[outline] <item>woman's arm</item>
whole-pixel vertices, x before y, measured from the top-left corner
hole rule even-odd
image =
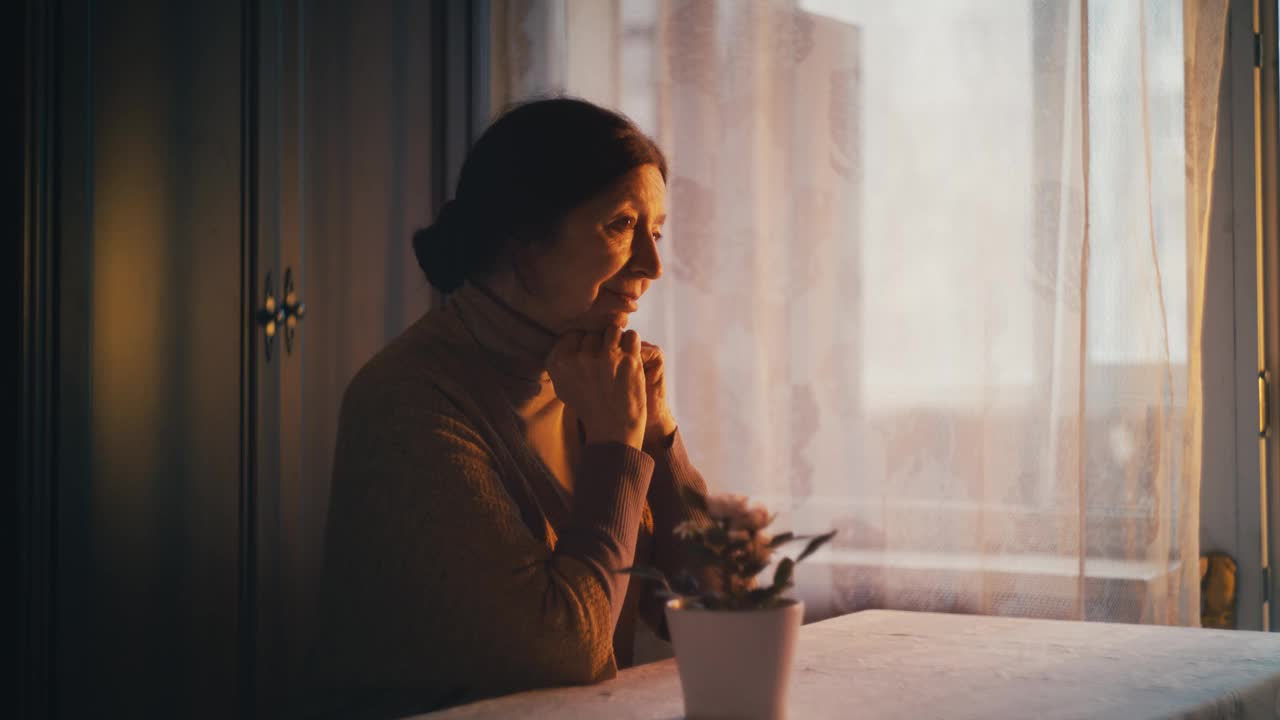
[[[530,532],[505,487],[487,445],[464,419],[426,398],[400,397],[369,405],[371,413],[344,413],[335,470],[329,559],[338,582],[340,624],[350,629],[340,646],[355,655],[349,671],[364,676],[362,683],[407,687],[430,685],[449,695],[468,699],[534,687],[595,682],[616,674],[611,638],[626,593],[627,577],[610,571],[632,563],[637,532],[654,462],[646,454],[618,442],[587,446],[571,521],[552,552]]]
[[[654,540],[651,564],[660,569],[669,579],[689,567],[687,553],[673,531],[676,525],[690,519],[709,521],[705,514],[691,507],[683,500],[682,489],[691,489],[705,496],[708,489],[703,479],[689,460],[678,429],[666,437],[657,439],[645,448],[646,453],[654,458],[654,471],[647,498],[654,517]],[[640,614],[653,631],[664,640],[669,640],[664,609],[665,601],[647,591],[640,599]],[[718,576],[709,570],[693,575],[702,589],[714,589],[719,587]]]

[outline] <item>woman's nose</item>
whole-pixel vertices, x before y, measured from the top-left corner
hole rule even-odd
[[[662,276],[663,268],[655,237],[652,232],[646,232],[635,236],[631,261],[632,272],[655,281]]]

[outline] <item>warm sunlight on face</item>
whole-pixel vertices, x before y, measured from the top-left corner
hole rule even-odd
[[[657,245],[665,217],[665,183],[656,165],[646,165],[634,169],[585,203],[569,213],[547,249],[530,260],[529,268],[537,286],[536,317],[558,333],[573,328],[596,332],[611,324],[625,327],[640,298],[663,271]]]

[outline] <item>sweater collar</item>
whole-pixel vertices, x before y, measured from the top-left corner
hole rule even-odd
[[[476,342],[491,358],[499,369],[505,373],[527,381],[548,382],[547,358],[558,339],[557,335],[503,301],[491,290],[476,282],[469,281],[449,296],[448,303]]]

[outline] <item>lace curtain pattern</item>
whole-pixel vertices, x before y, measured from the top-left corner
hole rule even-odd
[[[803,531],[841,530],[833,544],[800,569],[797,590],[816,617],[873,607],[1197,625],[1200,419],[1199,344],[1217,102],[1225,31],[1226,1],[1102,1],[656,0],[498,0],[493,3],[493,106],[560,92],[581,96],[624,111],[658,140],[671,159],[663,277],[646,297],[632,327],[666,348],[674,407],[692,454],[714,490],[751,494],[780,511],[779,526]]]

